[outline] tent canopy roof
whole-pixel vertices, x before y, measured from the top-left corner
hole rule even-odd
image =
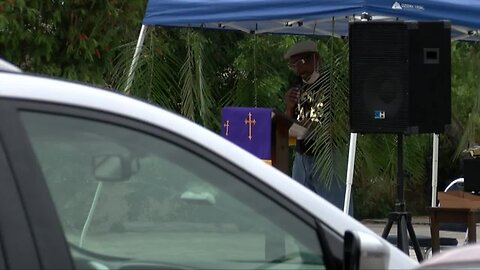
[[[345,36],[348,32],[348,22],[362,19],[362,14],[367,13],[372,20],[448,20],[452,22],[452,33],[458,39],[466,39],[478,36],[480,27],[480,1],[474,0],[341,0],[244,0],[149,0],[147,6],[143,22],[146,25],[154,25],[184,27],[197,27],[227,30],[238,30],[251,33],[272,33],[314,35],[330,35]]]

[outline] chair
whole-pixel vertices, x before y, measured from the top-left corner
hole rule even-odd
[[[441,230],[446,231],[465,232],[465,237],[464,244],[466,244],[467,243],[468,229],[466,224],[454,223],[441,223],[439,226]],[[451,191],[463,191],[464,189],[464,178],[458,178],[453,181],[445,188],[444,192]]]

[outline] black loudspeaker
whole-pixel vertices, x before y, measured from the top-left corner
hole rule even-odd
[[[400,133],[404,134],[419,133],[442,133],[450,123],[451,116],[450,35],[450,23],[445,21],[425,22],[411,21],[379,22],[366,21],[350,23],[349,28],[350,97],[350,124],[351,132],[358,133]]]
[[[463,160],[464,185],[464,191],[468,192],[472,192],[479,193],[480,191],[480,158],[469,158]]]

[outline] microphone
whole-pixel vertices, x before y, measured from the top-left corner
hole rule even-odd
[[[295,116],[296,114],[297,118],[301,111],[301,106],[302,104],[301,99],[303,91],[304,83],[301,77],[299,76],[297,76],[295,80],[294,86],[297,90],[298,91],[297,106]]]

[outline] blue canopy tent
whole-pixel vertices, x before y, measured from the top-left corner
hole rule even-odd
[[[455,37],[462,33],[462,38],[477,33],[480,28],[480,2],[475,0],[409,0],[403,1],[385,0],[237,0],[150,0],[147,5],[143,24],[182,27],[198,27],[215,29],[238,30],[250,33],[274,33],[312,35],[330,35],[332,31],[332,22],[334,22],[334,35],[346,35],[348,30],[348,22],[360,19],[363,13],[367,13],[374,20],[448,20],[452,22]]]
[[[128,76],[125,92],[128,92],[133,80],[135,67],[143,44],[147,26],[187,27],[241,31],[254,34],[270,33],[308,35],[331,35],[339,37],[347,35],[349,22],[360,20],[387,21],[398,20],[449,20],[452,25],[452,39],[473,40],[480,40],[480,1],[476,0],[347,0],[340,1],[334,0],[206,0],[149,0],[147,5],[140,33]],[[347,192],[345,198],[344,212],[349,209],[356,141],[356,134],[352,133],[350,139],[350,145],[347,174]],[[434,134],[434,145],[432,177],[432,207],[436,204],[437,168],[438,164],[438,134]]]

